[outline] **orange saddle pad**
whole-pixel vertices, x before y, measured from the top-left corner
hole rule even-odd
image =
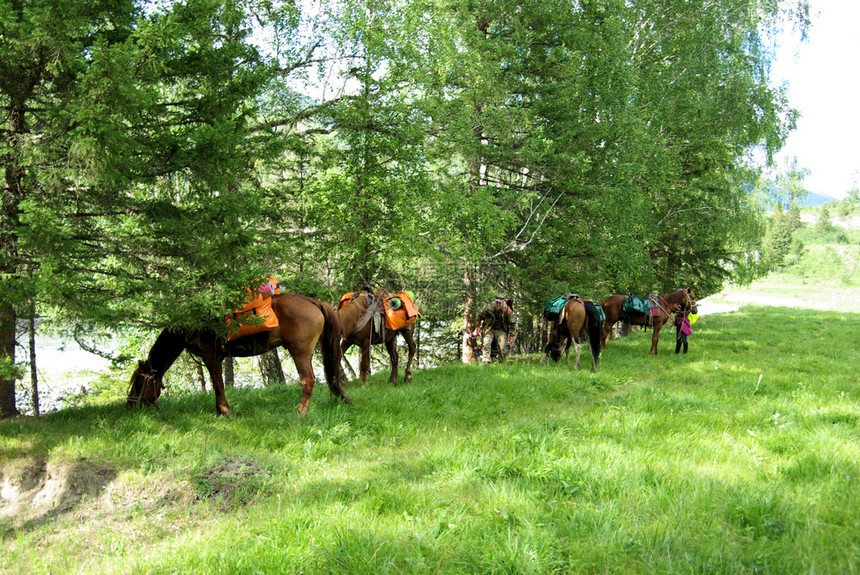
[[[270,277],[267,282],[262,284],[254,293],[251,288],[247,288],[249,296],[242,309],[235,311],[226,317],[229,331],[228,341],[265,331],[270,331],[278,328],[279,324],[271,305],[273,295],[280,294],[280,289],[276,278]]]

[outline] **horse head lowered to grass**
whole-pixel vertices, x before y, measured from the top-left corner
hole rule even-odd
[[[325,375],[330,391],[345,403],[350,403],[342,391],[343,374],[341,363],[342,354],[340,346],[341,330],[337,316],[330,305],[305,296],[276,294],[271,297],[271,308],[278,321],[278,328],[240,337],[229,341],[208,330],[187,331],[166,329],[158,336],[146,360],[140,361],[131,378],[126,407],[144,404],[155,404],[164,386],[163,376],[184,350],[201,358],[210,375],[215,393],[216,411],[218,415],[228,415],[232,412],[225,395],[221,361],[226,357],[245,357],[259,355],[277,347],[284,347],[294,359],[303,391],[297,411],[298,416],[306,416],[315,381],[312,363],[313,352],[318,342],[321,348]]]
[[[657,355],[657,346],[661,329],[674,311],[686,311],[698,314],[695,294],[691,288],[684,288],[671,293],[660,296],[649,296],[649,309],[642,313],[624,310],[624,304],[629,296],[625,295],[613,295],[600,302],[606,315],[601,340],[601,348],[605,349],[607,339],[614,324],[621,320],[628,322],[633,325],[653,326],[652,344],[650,351],[650,355]]]
[[[549,341],[545,349],[545,354],[541,361],[541,366],[545,363],[548,356],[558,363],[562,350],[562,345],[566,343],[564,350],[567,364],[569,364],[569,351],[572,343],[575,344],[575,369],[579,369],[580,365],[581,345],[582,335],[585,334],[588,339],[591,357],[591,371],[596,373],[601,347],[602,322],[599,311],[594,302],[574,296],[565,303],[557,321],[551,322],[551,329]]]

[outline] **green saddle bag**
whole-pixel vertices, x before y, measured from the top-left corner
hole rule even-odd
[[[647,299],[629,295],[622,306],[622,311],[631,314],[644,314],[648,312],[648,303]]]
[[[553,322],[557,322],[563,309],[572,296],[568,294],[564,294],[556,297],[548,301],[544,309],[544,316],[547,321]]]

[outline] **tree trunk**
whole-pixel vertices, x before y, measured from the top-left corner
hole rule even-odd
[[[475,296],[474,289],[474,270],[471,266],[467,264],[465,269],[463,278],[465,291],[463,314],[463,327],[461,353],[461,361],[467,364],[472,362],[474,358],[473,350],[469,336],[475,328],[474,317]]]
[[[195,369],[198,380],[200,386],[202,391],[205,392],[206,390],[206,383],[205,376],[202,365],[199,363],[195,362]]]
[[[223,361],[223,366],[222,373],[224,384],[229,387],[234,387],[235,383],[234,378],[234,358],[231,356],[227,356]]]
[[[257,357],[258,364],[264,386],[279,385],[284,385],[286,380],[280,360],[277,348],[272,350]]]
[[[541,353],[545,350],[549,340],[549,326],[547,321],[542,315],[539,320],[540,339],[538,352]]]
[[[39,417],[40,413],[38,386],[38,378],[36,360],[36,341],[35,334],[36,330],[35,321],[35,305],[31,304],[31,314],[29,320],[29,337],[30,359],[32,407],[34,417]]]
[[[22,196],[23,169],[17,163],[17,149],[25,129],[24,120],[24,101],[13,97],[9,107],[8,128],[5,146],[7,155],[4,159],[4,178],[0,210],[0,276],[18,277],[18,250],[16,229],[19,224],[19,206]],[[17,314],[13,303],[9,298],[18,294],[5,293],[3,302],[0,306],[0,419],[12,417],[19,414],[16,406],[15,373],[15,353]]]
[[[15,358],[15,329],[17,317],[12,304],[4,303],[0,306],[0,363],[0,400],[0,420],[19,415],[16,405],[14,368]]]

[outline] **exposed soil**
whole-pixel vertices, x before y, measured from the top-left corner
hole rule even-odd
[[[134,506],[147,508],[179,501],[192,501],[196,498],[192,487],[188,482],[180,483],[168,481],[155,485],[151,483],[140,485],[129,476],[119,477],[115,469],[105,465],[95,464],[84,459],[72,462],[56,463],[28,459],[4,465],[0,473],[0,522],[15,528],[33,527],[68,513],[73,512],[83,520]]]
[[[29,523],[42,521],[54,515],[67,511],[87,496],[99,494],[116,476],[115,472],[108,467],[92,464],[85,460],[64,464],[49,464],[42,461],[25,460],[4,466],[0,474],[0,519],[12,518],[13,523]]]
[[[82,521],[94,518],[104,520],[130,509],[141,510],[162,509],[177,505],[186,507],[202,500],[211,500],[219,509],[227,510],[239,505],[249,504],[269,477],[268,471],[251,459],[227,458],[221,462],[196,474],[191,481],[178,481],[170,478],[144,479],[133,473],[118,474],[113,468],[83,460],[64,463],[56,463],[27,459],[4,465],[0,472],[0,523],[15,528],[33,527],[71,513]]]

